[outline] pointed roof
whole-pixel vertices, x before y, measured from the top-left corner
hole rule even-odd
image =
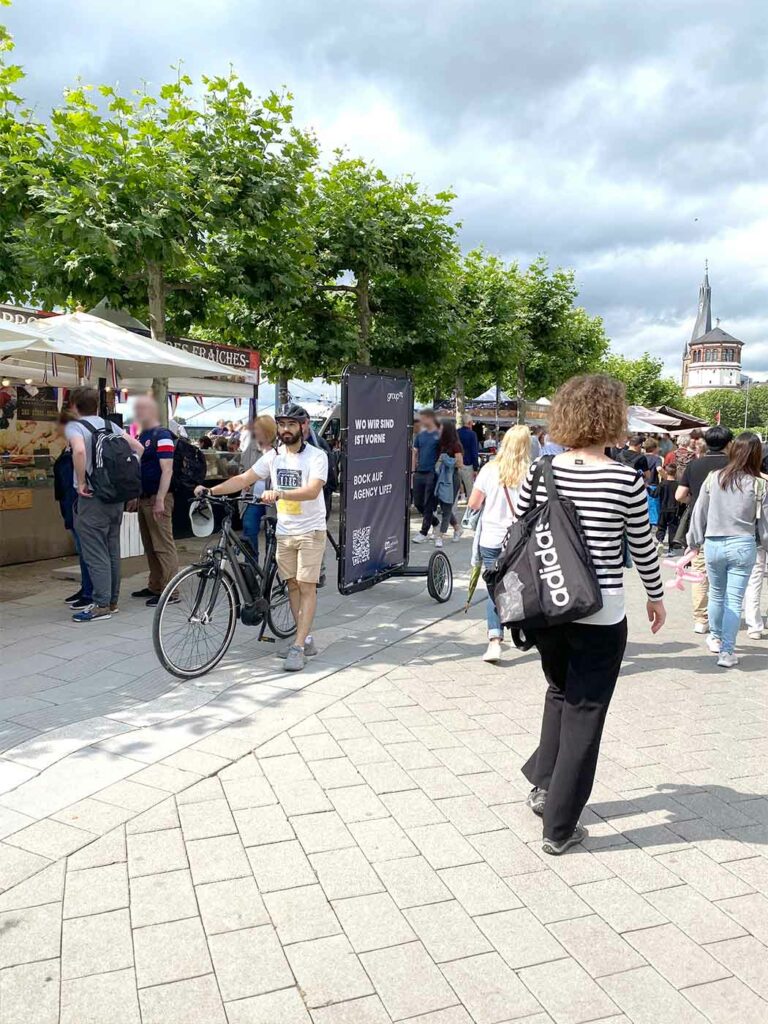
[[[691,341],[698,341],[712,330],[711,301],[711,290],[708,278],[708,261],[705,261],[705,271],[703,281],[699,289],[699,299],[696,319],[691,337]]]
[[[719,326],[694,339],[696,344],[719,343],[727,343],[742,346],[743,342],[724,331]]]

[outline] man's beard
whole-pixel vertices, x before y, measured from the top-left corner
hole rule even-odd
[[[301,431],[299,430],[294,433],[286,430],[280,432],[279,436],[282,443],[287,446],[292,446],[298,443],[301,437]]]

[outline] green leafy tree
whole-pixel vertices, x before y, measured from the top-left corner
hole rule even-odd
[[[594,370],[605,353],[608,345],[601,319],[589,316],[584,309],[574,304],[578,294],[573,271],[558,268],[550,272],[546,258],[540,257],[529,266],[522,283],[522,329],[514,376],[508,371],[505,382],[518,395],[518,419],[524,420],[524,395],[528,392],[533,398],[551,394],[559,385],[572,376]]]
[[[5,298],[18,300],[26,297],[32,285],[32,280],[18,254],[14,239],[23,228],[25,220],[31,210],[26,168],[33,163],[42,144],[43,134],[41,126],[36,124],[17,89],[25,76],[21,66],[10,61],[9,56],[13,49],[13,40],[5,27],[0,24],[0,295]],[[0,0],[0,6],[10,6],[10,0]]]
[[[649,407],[654,407],[666,404],[678,409],[684,409],[685,402],[680,384],[673,379],[664,375],[664,362],[646,352],[636,359],[628,358],[610,351],[605,357],[600,366],[600,371],[616,378],[624,383],[629,403]]]
[[[362,362],[393,363],[418,362],[441,341],[441,332],[434,330],[448,310],[450,298],[445,268],[455,251],[455,228],[448,220],[454,195],[447,191],[428,196],[411,178],[389,179],[383,172],[359,159],[348,159],[338,152],[335,161],[319,175],[314,201],[313,228],[315,232],[318,277],[309,312],[335,324],[343,341],[349,339],[348,320],[355,321],[356,346],[348,355]],[[324,294],[331,300],[325,304],[317,298]]]
[[[691,411],[711,422],[715,422],[719,412],[721,424],[737,432],[746,429],[765,428],[768,423],[768,384],[754,384],[748,389],[744,387],[737,389],[713,389],[687,400]]]
[[[482,392],[493,382],[501,382],[511,365],[515,365],[521,342],[521,329],[523,321],[521,276],[516,264],[506,265],[502,259],[476,248],[447,266],[451,294],[449,310],[443,324],[449,342],[438,358],[427,358],[418,369],[418,394],[424,399],[455,393],[457,423],[463,413],[466,397]]]
[[[53,111],[46,147],[29,172],[35,209],[23,235],[22,248],[37,277],[37,293],[49,302],[90,304],[105,296],[112,304],[147,313],[153,338],[163,341],[169,324],[179,330],[222,311],[224,297],[237,298],[253,320],[255,309],[276,308],[304,287],[311,245],[302,232],[303,182],[315,158],[314,141],[292,127],[289,99],[272,94],[259,103],[236,75],[203,79],[203,99],[199,103],[191,96],[191,79],[179,73],[176,81],[163,86],[157,96],[138,91],[125,98],[108,85],[99,87],[100,102],[95,102],[93,88],[81,85],[66,92],[64,106]],[[154,381],[158,397],[162,398],[164,381]]]

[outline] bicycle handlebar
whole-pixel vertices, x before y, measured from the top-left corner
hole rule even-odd
[[[208,501],[213,504],[220,504],[225,505],[230,503],[241,502],[248,504],[257,505],[266,504],[260,499],[252,496],[230,495],[213,495],[209,493],[198,497],[193,497],[188,500],[190,504],[197,501]]]

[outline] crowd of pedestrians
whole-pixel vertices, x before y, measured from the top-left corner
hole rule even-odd
[[[468,414],[458,430],[452,421],[440,422],[432,409],[421,410],[414,433],[411,469],[412,499],[422,521],[413,541],[443,547],[452,529],[454,542],[463,536],[458,504],[463,494],[467,507],[464,521],[474,532],[473,557],[486,571],[498,563],[513,526],[548,498],[540,466],[549,465],[557,494],[573,503],[600,594],[598,610],[580,619],[529,631],[547,682],[539,746],[521,769],[532,786],[527,803],[543,820],[544,850],[559,855],[586,834],[579,820],[593,785],[604,722],[619,674],[627,636],[623,581],[626,568],[633,567],[645,588],[650,629],[655,634],[665,622],[660,557],[683,556],[698,580],[692,587],[693,628],[723,668],[736,667],[738,630],[744,613],[749,639],[763,638],[762,595],[768,546],[768,464],[759,437],[717,426],[678,437],[626,435],[626,405],[622,384],[606,376],[572,378],[554,395],[548,428],[519,426],[484,437]],[[160,423],[158,406],[149,396],[135,400],[135,427],[128,433],[98,415],[98,393],[83,387],[72,392],[61,425],[69,446],[56,468],[57,496],[80,557],[82,586],[68,600],[76,622],[97,622],[118,612],[120,584],[120,527],[124,508],[137,511],[148,571],[146,586],[131,595],[153,606],[179,567],[172,523],[181,445],[191,443]],[[285,657],[285,669],[298,672],[317,651],[312,632],[318,589],[325,577],[326,523],[336,482],[337,456],[314,431],[305,410],[291,403],[274,418],[260,415],[249,426],[221,421],[195,447],[202,477],[222,479],[210,489],[198,483],[196,494],[241,494],[243,532],[258,558],[261,519],[268,504],[277,505],[277,564],[288,590],[298,632]],[[488,644],[482,658],[492,664],[502,660],[505,628],[490,585],[486,606]],[[119,478],[121,459],[136,464],[136,478],[108,481],[110,464]]]
[[[529,629],[527,639],[538,651],[547,683],[539,746],[521,769],[532,786],[527,805],[543,819],[543,850],[556,856],[584,838],[586,831],[579,820],[593,787],[603,725],[618,678],[627,637],[623,582],[626,568],[634,567],[646,591],[648,617],[653,634],[662,628],[666,618],[660,556],[684,555],[679,565],[691,563],[700,580],[692,589],[694,632],[706,635],[706,646],[723,669],[738,665],[735,647],[743,613],[750,640],[763,638],[762,594],[768,546],[768,464],[766,448],[755,434],[745,432],[736,437],[723,426],[678,437],[626,435],[626,405],[623,386],[612,378],[596,375],[569,380],[554,396],[548,431],[518,426],[507,431],[499,441],[497,455],[477,473],[468,501],[478,559],[485,569],[495,565],[513,536],[509,528],[549,498],[542,475],[537,471],[542,457],[549,456],[557,494],[573,503],[601,592],[601,608],[591,615],[560,625]],[[494,599],[495,578],[491,573],[486,611],[488,643],[483,660],[495,663],[501,659],[504,630]]]

